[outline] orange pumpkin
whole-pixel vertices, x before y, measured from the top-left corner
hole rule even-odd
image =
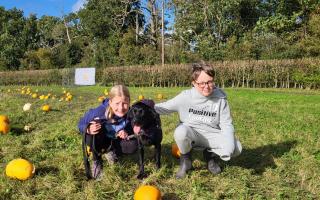
[[[140,186],[136,191],[134,195],[134,200],[161,200],[161,193],[159,189],[157,187],[148,185],[142,185],[144,186]]]
[[[6,134],[10,131],[10,127],[9,123],[8,123],[1,121],[0,122],[0,133],[5,134]]]
[[[9,120],[8,116],[4,115],[0,115],[0,122],[10,123]]]
[[[181,153],[177,145],[178,144],[172,144],[172,148],[171,151],[173,156],[177,158],[180,158],[181,154]]]

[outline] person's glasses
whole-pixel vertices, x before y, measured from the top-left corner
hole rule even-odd
[[[214,83],[212,80],[211,81],[203,82],[196,82],[195,80],[195,82],[198,86],[202,88],[206,86],[207,85],[210,87],[212,87]]]

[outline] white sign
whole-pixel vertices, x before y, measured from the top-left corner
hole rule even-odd
[[[78,85],[95,85],[95,68],[76,68],[75,73],[75,84]]]

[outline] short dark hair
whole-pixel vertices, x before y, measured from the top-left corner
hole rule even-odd
[[[213,67],[213,66],[208,63],[202,61],[202,62],[192,64],[192,76],[191,74],[192,81],[198,80],[197,79],[199,76],[201,72],[202,71],[203,71],[207,74],[213,78],[215,77],[215,71]]]

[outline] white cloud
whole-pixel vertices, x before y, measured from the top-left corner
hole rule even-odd
[[[76,12],[83,8],[84,4],[87,3],[87,0],[78,0],[72,7],[72,12]]]

